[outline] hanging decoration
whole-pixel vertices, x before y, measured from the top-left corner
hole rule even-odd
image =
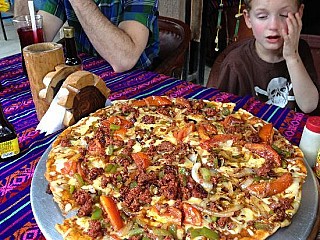
[[[235,29],[233,39],[234,42],[238,40],[238,34],[240,22],[240,19],[243,14],[241,11],[242,1],[240,0],[239,2],[238,9],[238,13],[235,15],[236,21]]]
[[[215,46],[215,51],[219,51],[219,32],[222,27],[221,26],[221,20],[223,8],[224,4],[223,6],[223,0],[221,0],[219,5],[218,14],[218,18],[217,25],[216,29],[217,29],[215,41],[216,47]]]

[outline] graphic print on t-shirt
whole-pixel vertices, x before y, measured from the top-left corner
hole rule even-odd
[[[267,103],[270,104],[281,107],[281,108],[285,107],[288,103],[288,101],[294,101],[295,97],[289,95],[292,88],[292,83],[289,83],[286,78],[280,77],[276,77],[278,78],[272,78],[267,87],[267,90],[264,90],[257,86],[254,87],[256,94],[256,95],[261,94],[268,97],[268,99]]]

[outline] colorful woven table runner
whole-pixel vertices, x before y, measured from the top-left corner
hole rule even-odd
[[[23,73],[21,65],[21,54],[0,59],[0,79],[3,89],[0,93],[0,101],[7,119],[14,125],[19,138],[21,154],[17,160],[10,162],[0,162],[0,239],[45,239],[37,225],[32,212],[30,202],[30,185],[35,168],[41,156],[60,132],[47,136],[35,130],[38,123],[29,85],[28,79]],[[167,95],[173,97],[183,96],[187,98],[208,99],[224,102],[236,102],[236,109],[243,108],[255,115],[273,124],[286,138],[294,144],[298,145],[307,116],[301,113],[297,113],[288,109],[283,109],[260,102],[249,96],[241,97],[219,91],[213,88],[207,88],[185,81],[179,80],[163,75],[151,72],[136,70],[120,73],[114,73],[108,63],[102,59],[81,54],[84,69],[100,76],[111,90],[110,100],[136,98],[141,98],[152,95]]]

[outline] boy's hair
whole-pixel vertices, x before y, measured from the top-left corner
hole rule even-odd
[[[244,0],[245,8],[248,10],[252,9],[251,8],[251,4],[252,0]],[[303,0],[296,0],[298,6],[300,6],[303,2]]]

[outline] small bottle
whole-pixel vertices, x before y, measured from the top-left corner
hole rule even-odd
[[[65,64],[69,66],[75,67],[81,69],[82,60],[78,57],[75,40],[74,37],[74,27],[70,26],[65,26],[63,29],[65,41],[65,51],[66,49],[65,58]]]
[[[302,151],[303,151],[305,158],[309,165],[312,169],[315,165],[318,151],[320,147],[320,116],[310,116],[307,120],[306,124],[303,131],[299,146]]]
[[[8,122],[8,121],[5,116],[1,106],[0,104],[0,161],[9,161],[14,159],[20,152],[20,150],[17,136],[14,128],[12,124]]]
[[[319,148],[316,161],[314,169],[315,172],[317,177],[320,179],[320,148]]]

